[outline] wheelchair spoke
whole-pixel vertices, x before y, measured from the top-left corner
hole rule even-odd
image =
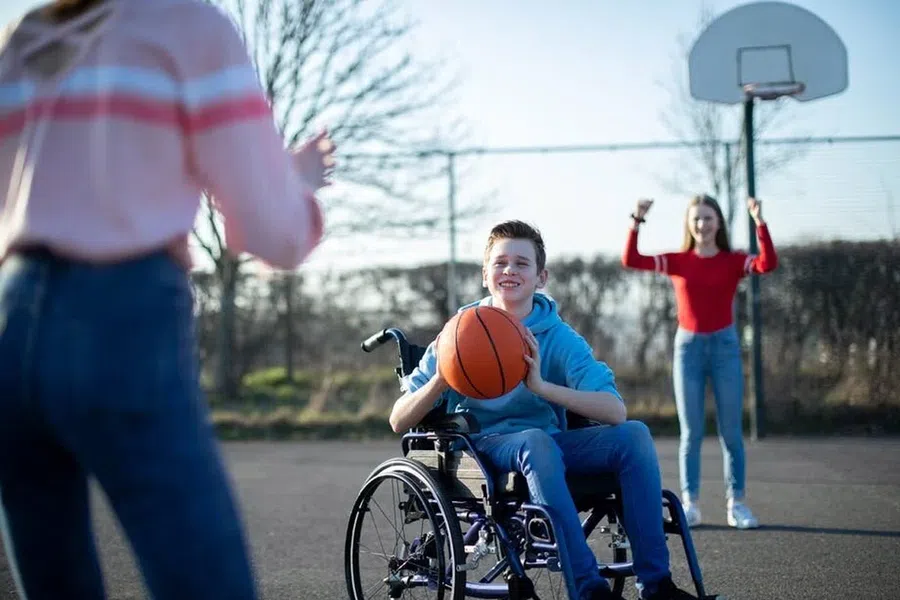
[[[552,571],[544,567],[542,568],[529,570],[527,573],[533,584],[538,596],[543,600],[547,599],[556,600],[564,600],[568,595],[563,575],[561,571]]]
[[[389,557],[389,556],[386,551],[382,542],[382,537],[378,531],[377,526],[377,522],[376,524],[373,519],[373,527],[375,527],[379,544],[381,547],[382,552],[386,559]]]
[[[361,493],[351,518],[351,527],[348,533],[348,583],[352,600],[396,598],[435,598],[442,600],[448,590],[453,591],[453,599],[459,598],[452,582],[458,578],[455,568],[447,568],[453,553],[450,547],[445,519],[432,493],[416,487],[409,476],[397,474],[377,477],[370,481]],[[365,539],[374,535],[377,539],[374,543]],[[379,523],[382,519],[388,522],[387,527]]]
[[[395,524],[391,524],[397,536],[394,543],[394,547],[395,551],[402,549],[405,552],[409,550],[410,544],[408,543],[404,534]],[[394,514],[396,518],[398,504],[397,500],[396,487],[392,485],[392,504]],[[400,571],[404,570],[413,558],[411,556],[397,566],[396,570]],[[380,505],[376,502],[380,512],[387,518],[387,515]],[[396,558],[396,552],[391,557]],[[382,539],[379,533],[379,542]],[[374,520],[372,525],[375,526]],[[400,543],[402,539],[402,545]]]
[[[375,597],[377,592],[383,589],[388,587],[386,581],[376,581],[375,583],[364,591],[363,597],[366,598],[371,597]]]
[[[373,517],[373,526],[376,530],[379,542],[382,547],[382,551],[387,555],[388,555],[387,551],[384,548],[382,541],[382,537],[377,527],[377,523]],[[394,540],[394,548],[396,549],[397,545],[397,541],[402,535],[393,524],[391,526],[394,530],[398,537]],[[376,506],[383,516],[388,519],[387,515],[377,502],[374,502]]]
[[[386,563],[389,562],[390,555],[383,551],[381,553],[375,552],[360,544],[360,550],[364,549],[366,554],[377,557],[383,558]]]
[[[405,541],[404,535],[398,528],[396,524],[396,504],[395,489],[393,484],[391,489],[392,493],[392,510],[395,515],[395,520],[391,521],[387,514],[377,502],[375,504],[384,517],[389,521],[394,531],[397,536],[394,543],[395,547],[398,541],[402,539]]]

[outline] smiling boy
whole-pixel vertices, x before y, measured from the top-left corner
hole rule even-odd
[[[532,501],[547,506],[557,526],[560,559],[571,599],[615,599],[599,572],[597,562],[584,537],[576,507],[566,485],[565,474],[616,473],[622,489],[623,522],[630,539],[641,597],[648,600],[686,600],[695,597],[673,586],[669,569],[669,559],[661,515],[661,480],[657,455],[649,430],[641,421],[627,421],[625,406],[608,365],[593,358],[593,350],[585,340],[559,317],[554,299],[538,291],[547,283],[546,256],[542,236],[537,229],[521,221],[506,221],[495,226],[488,237],[483,264],[483,283],[491,295],[462,308],[488,304],[508,311],[524,324],[532,356],[525,356],[530,368],[525,381],[507,395],[487,401],[466,398],[451,389],[437,370],[436,344],[432,341],[417,368],[403,381],[407,392],[395,402],[389,422],[396,433],[414,426],[434,407],[445,402],[448,412],[470,412],[480,422],[481,433],[472,437],[481,458],[495,472],[514,471],[524,474]],[[567,410],[603,425],[569,430],[566,425]]]

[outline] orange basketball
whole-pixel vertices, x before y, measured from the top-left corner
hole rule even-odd
[[[497,398],[513,390],[526,376],[528,367],[523,357],[530,349],[524,338],[524,328],[516,318],[504,310],[487,306],[477,306],[459,312],[446,323],[438,339],[437,348],[440,372],[452,389],[465,396],[477,399]]]

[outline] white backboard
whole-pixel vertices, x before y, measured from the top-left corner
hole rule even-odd
[[[848,86],[847,51],[842,41],[832,28],[815,14],[794,5],[782,2],[757,2],[739,6],[719,16],[697,38],[689,54],[690,93],[696,99],[731,104],[743,102],[747,96],[745,86],[762,88],[788,88],[801,83],[802,91],[793,95],[798,101],[808,101],[843,92]]]

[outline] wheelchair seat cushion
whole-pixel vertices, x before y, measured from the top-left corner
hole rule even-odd
[[[584,511],[594,507],[600,502],[613,497],[620,498],[620,488],[617,476],[611,472],[603,472],[595,474],[576,474],[568,473],[566,477],[567,484],[575,504],[579,511]]]
[[[618,481],[614,473],[606,472],[595,474],[566,474],[566,481],[567,486],[579,511],[583,511],[593,507],[599,502],[617,494],[619,490]],[[524,501],[530,497],[526,479],[521,473],[509,472],[500,475],[499,482],[503,486],[498,485],[494,489],[501,493],[510,494]]]

